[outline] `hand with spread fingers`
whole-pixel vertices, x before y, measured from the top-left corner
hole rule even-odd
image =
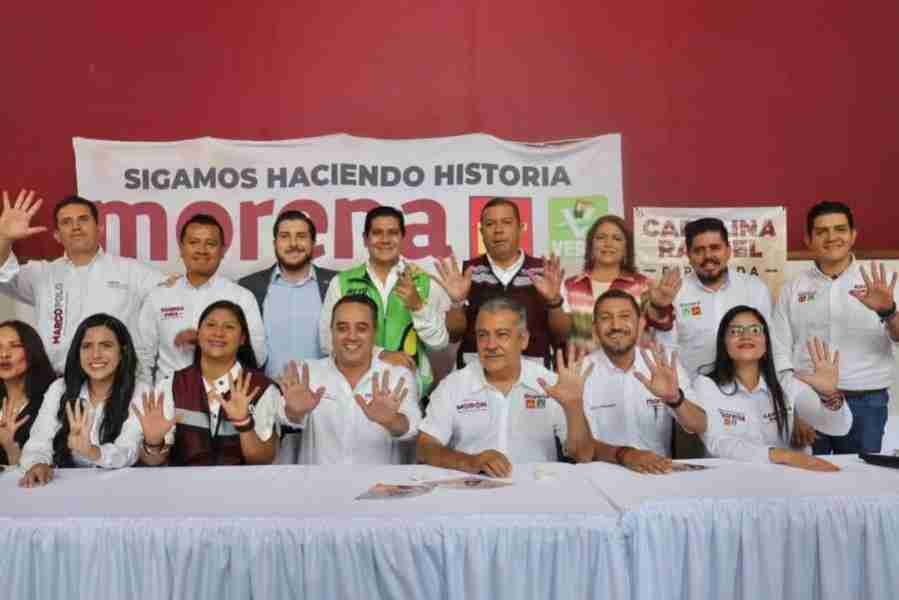
[[[673,268],[665,272],[663,276],[657,280],[652,281],[649,291],[649,296],[652,306],[659,309],[665,308],[671,306],[682,285],[682,279],[678,268]]]
[[[285,406],[288,418],[295,423],[299,423],[307,413],[315,409],[319,404],[325,392],[325,387],[319,387],[316,391],[311,390],[308,364],[303,363],[301,370],[295,361],[290,361],[285,367],[281,375],[278,379],[278,383],[285,401]]]
[[[384,350],[380,352],[378,358],[390,365],[408,369],[413,372],[415,372],[417,367],[414,358],[402,351],[394,351]]]
[[[251,388],[252,377],[249,371],[243,370],[235,381],[229,372],[228,376],[230,393],[227,399],[220,395],[219,400],[228,420],[238,422],[246,420],[250,415],[250,407],[252,402],[261,390],[258,386]]]
[[[2,194],[3,198],[3,211],[0,215],[0,238],[10,242],[20,240],[45,231],[47,227],[39,226],[32,227],[30,224],[32,219],[38,211],[43,203],[42,199],[34,200],[35,191],[22,189],[11,206],[8,193],[4,190]]]
[[[548,259],[544,258],[544,266],[542,274],[534,273],[529,274],[534,286],[547,303],[551,305],[558,304],[561,300],[561,288],[564,280],[565,272],[561,265],[561,258],[552,253]]]
[[[191,350],[197,345],[198,333],[196,329],[186,329],[177,334],[174,340],[175,347],[181,350]]]
[[[429,276],[440,285],[447,293],[452,302],[459,303],[467,299],[472,283],[472,267],[469,267],[462,273],[454,255],[448,257],[443,259],[435,260],[434,264],[438,274]]]
[[[496,450],[487,450],[472,456],[468,466],[465,470],[474,474],[485,474],[492,477],[501,478],[505,478],[510,476],[512,472],[512,465],[508,458],[502,453]]]
[[[831,398],[839,395],[838,383],[839,379],[839,351],[834,351],[832,355],[827,344],[815,336],[807,341],[807,348],[812,364],[812,373],[796,372],[795,377],[812,387],[821,397]]]
[[[404,378],[400,378],[395,387],[391,391],[390,382],[390,371],[385,371],[379,380],[379,375],[376,371],[372,376],[372,390],[371,399],[368,403],[362,395],[356,394],[355,399],[360,408],[369,420],[386,428],[392,433],[400,435],[408,431],[408,421],[399,411],[401,405],[408,393]],[[399,420],[405,421],[405,428],[401,427]]]
[[[850,294],[871,310],[879,313],[888,311],[893,307],[895,300],[895,291],[898,275],[895,271],[887,284],[887,273],[883,263],[878,264],[872,260],[870,277],[863,266],[859,267],[865,284],[865,289],[850,291]]]
[[[92,443],[90,438],[93,422],[90,412],[79,398],[65,404],[65,409],[69,427],[67,443],[70,450],[79,454],[84,457],[94,461],[99,460],[101,451]]]
[[[543,378],[538,378],[538,383],[548,395],[554,399],[566,410],[570,409],[583,408],[583,395],[585,382],[593,370],[595,364],[586,365],[583,349],[575,348],[573,344],[569,343],[568,348],[568,359],[566,363],[565,355],[561,350],[557,350],[556,369],[558,376],[557,382],[550,386]]]
[[[672,461],[667,458],[650,451],[633,448],[626,448],[621,454],[621,465],[635,472],[647,474],[665,474],[671,472],[672,468]]]
[[[413,280],[411,267],[407,265],[407,267],[399,276],[396,284],[394,288],[395,293],[410,312],[416,312],[420,310],[424,307],[424,303]]]
[[[30,467],[18,483],[18,487],[29,488],[39,487],[49,483],[53,477],[53,467],[47,464],[40,463]]]
[[[164,417],[164,393],[152,391],[142,393],[142,404],[143,412],[138,411],[132,407],[131,409],[138,419],[144,436],[145,444],[152,446],[158,446],[164,443],[166,434],[175,426],[176,420]]]
[[[640,352],[647,367],[650,371],[650,379],[635,370],[634,375],[644,386],[652,394],[667,404],[676,404],[680,396],[680,392],[677,369],[677,351],[673,352],[668,358],[664,347],[654,346],[648,350],[640,348]]]
[[[10,400],[4,397],[0,411],[0,445],[6,452],[8,456],[15,445],[16,447],[15,436],[20,427],[30,419],[29,414],[17,419],[17,416],[28,406],[25,404],[20,411],[15,411]],[[11,460],[9,464],[14,464]]]

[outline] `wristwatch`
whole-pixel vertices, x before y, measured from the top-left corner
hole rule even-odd
[[[664,402],[673,410],[675,410],[681,406],[685,400],[685,396],[683,390],[680,388],[678,388],[678,399],[673,403]]]
[[[897,305],[895,301],[894,301],[891,307],[884,311],[877,311],[877,314],[880,319],[883,324],[897,314]]]

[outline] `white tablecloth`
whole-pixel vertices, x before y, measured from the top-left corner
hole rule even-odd
[[[385,501],[357,501],[353,499],[376,482],[405,483],[460,474],[421,466],[383,468],[258,467],[100,470],[59,470],[53,484],[32,490],[17,489],[15,472],[0,477],[0,598],[151,598],[243,598],[484,598],[630,598],[628,544],[617,513],[571,465],[546,466],[554,476],[537,482],[534,466],[516,465],[515,486],[494,490],[436,490],[422,497]]]

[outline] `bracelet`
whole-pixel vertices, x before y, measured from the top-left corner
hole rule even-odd
[[[819,394],[823,405],[830,410],[837,410],[842,407],[845,397],[842,391],[838,390],[835,393],[827,396]]]
[[[685,400],[685,396],[683,390],[680,388],[678,388],[678,397],[676,401],[672,403],[665,401],[665,405],[666,404],[673,410],[675,410],[681,406]]]
[[[155,445],[150,445],[145,442],[143,444],[143,449],[146,454],[155,456],[167,453],[170,449],[170,446],[163,441],[161,444]]]
[[[877,314],[880,319],[883,324],[897,314],[897,305],[895,301],[894,301],[891,307],[885,311],[877,311],[876,315]]]
[[[464,308],[467,304],[467,300],[462,300],[458,301],[452,301],[451,304],[451,309],[460,309]]]
[[[557,309],[562,307],[564,302],[564,299],[560,296],[557,302],[551,303],[553,304],[548,304],[546,305],[549,310],[552,310]]]
[[[255,425],[254,417],[251,415],[245,419],[237,423],[232,422],[232,425],[238,433],[245,433],[253,430]]]
[[[673,305],[661,306],[656,304],[650,300],[649,304],[652,308],[661,313],[665,314],[669,313],[673,311]]]
[[[624,466],[622,461],[624,452],[630,450],[634,450],[634,448],[629,446],[621,446],[615,451],[614,458],[616,464]]]

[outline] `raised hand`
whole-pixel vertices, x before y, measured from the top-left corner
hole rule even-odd
[[[561,298],[561,287],[564,280],[565,273],[561,266],[561,258],[551,253],[548,259],[544,258],[544,262],[543,275],[531,272],[529,275],[536,289],[548,304],[557,304]]]
[[[196,329],[186,329],[177,334],[174,340],[175,347],[181,350],[190,350],[196,345],[198,337],[198,333]]]
[[[883,263],[878,264],[872,260],[870,278],[863,265],[860,269],[865,285],[865,289],[850,291],[850,294],[856,298],[869,309],[876,312],[886,312],[894,305],[894,295],[897,282],[897,273],[893,272],[891,280],[887,284],[887,274]]]
[[[419,310],[425,305],[413,280],[411,272],[411,267],[407,265],[407,268],[400,274],[394,289],[394,291],[409,311],[414,312]]]
[[[675,351],[667,358],[664,347],[654,346],[648,350],[641,348],[640,352],[651,374],[649,379],[644,375],[635,371],[634,376],[655,396],[667,404],[676,404],[679,399],[680,393],[677,369],[677,352]]]
[[[639,473],[650,474],[663,474],[671,472],[672,468],[672,461],[665,457],[656,454],[650,451],[633,448],[628,448],[621,453],[621,462],[622,466]]]
[[[653,280],[649,289],[649,296],[652,306],[658,308],[665,308],[672,305],[675,297],[681,288],[682,282],[679,268],[673,268],[665,272],[663,276],[657,280]]]
[[[301,373],[295,361],[290,361],[285,367],[278,381],[282,393],[285,399],[286,412],[291,420],[298,422],[309,412],[315,409],[320,402],[325,392],[325,387],[320,387],[313,392],[310,388],[309,379],[309,365],[303,362]]]
[[[35,191],[21,189],[14,203],[10,204],[8,193],[4,190],[2,194],[3,198],[3,211],[0,215],[0,239],[11,241],[23,239],[35,234],[46,231],[47,227],[39,226],[34,227],[30,226],[31,220],[41,207],[43,199],[34,200]]]
[[[455,257],[452,253],[449,257],[443,259],[435,260],[434,264],[438,274],[429,276],[440,285],[454,303],[460,303],[467,299],[472,283],[472,267],[469,266],[464,273],[461,272]]]
[[[237,422],[245,420],[249,415],[249,409],[252,402],[261,389],[257,386],[251,389],[251,372],[244,370],[235,381],[230,373],[228,375],[230,395],[226,400],[222,395],[220,398],[221,405],[228,419],[228,420]]]
[[[65,409],[69,426],[69,432],[67,440],[67,444],[70,450],[92,460],[98,460],[100,452],[98,448],[92,444],[90,437],[93,421],[89,412],[80,399],[65,403]]]
[[[361,395],[355,395],[355,400],[367,418],[371,421],[389,429],[395,423],[401,404],[408,394],[408,390],[405,386],[405,379],[401,378],[395,387],[391,391],[390,384],[390,371],[384,371],[380,382],[376,371],[372,377],[372,397],[370,402],[366,402],[365,398]]]
[[[164,443],[165,436],[175,425],[175,419],[169,419],[164,416],[164,394],[152,391],[143,393],[142,398],[143,412],[138,411],[132,407],[131,409],[138,419],[144,436],[145,443],[150,446],[158,446]]]
[[[8,398],[4,398],[2,408],[0,408],[0,446],[7,451],[7,455],[11,454],[9,451],[15,444],[15,435],[19,428],[23,425],[30,419],[30,415],[26,415],[17,420],[16,418],[27,405],[23,406],[21,410],[17,412],[14,411],[13,404]]]
[[[827,344],[815,336],[807,341],[807,350],[812,363],[812,373],[796,372],[795,377],[812,387],[821,396],[830,397],[838,394],[839,368],[839,351],[834,351],[832,356]]]
[[[556,364],[557,382],[550,387],[543,378],[538,378],[538,383],[548,395],[555,399],[565,410],[583,408],[583,393],[585,382],[593,370],[595,364],[584,365],[584,351],[575,348],[573,344],[569,343],[568,348],[568,361],[566,362],[564,353],[557,349]]]

